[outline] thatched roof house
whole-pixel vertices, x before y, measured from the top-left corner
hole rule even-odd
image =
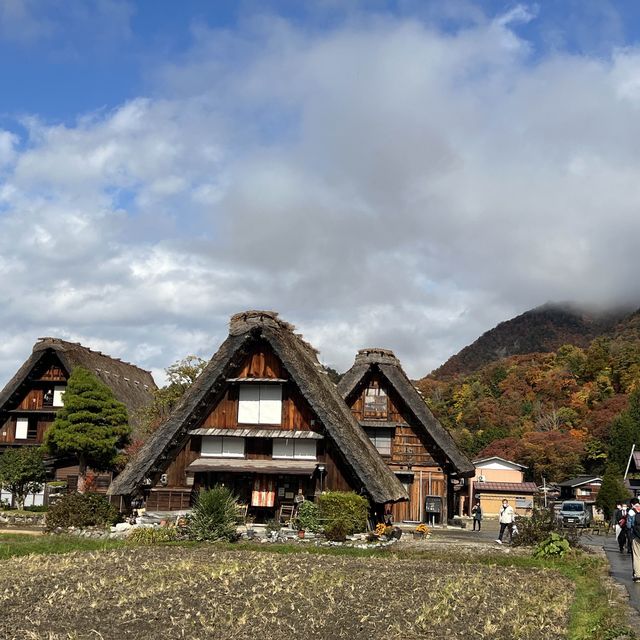
[[[38,340],[28,358],[0,392],[0,449],[42,445],[45,433],[55,419],[56,414],[64,404],[64,393],[68,378],[76,368],[81,367],[90,371],[111,389],[117,399],[124,403],[127,408],[131,426],[135,430],[141,410],[152,403],[156,385],[150,373],[134,365],[80,345],[56,338],[46,337]],[[49,470],[57,480],[66,480],[70,487],[75,486],[78,474],[77,460],[71,457],[65,459],[57,457],[46,460]],[[96,476],[94,489],[105,493],[112,476],[111,472],[104,472]],[[33,498],[43,499],[42,495]]]
[[[453,508],[453,480],[461,487],[462,479],[474,475],[474,466],[459,449],[449,433],[432,414],[421,396],[405,373],[399,361],[392,351],[380,348],[359,350],[352,366],[339,381],[338,390],[363,430],[375,443],[390,469],[402,479],[411,497],[410,505],[399,505],[394,511],[396,519],[409,520],[424,519],[425,496],[432,495],[441,498],[441,517]]]
[[[349,479],[349,487],[363,492],[377,504],[406,500],[407,496],[401,484],[389,470],[356,422],[320,363],[313,348],[294,332],[294,327],[280,319],[277,313],[268,311],[247,311],[233,316],[230,322],[229,335],[168,419],[149,440],[111,486],[109,494],[128,496],[139,494],[144,486],[157,486],[160,477],[169,477],[168,483],[193,483],[192,470],[204,483],[208,475],[197,475],[209,466],[220,473],[237,469],[237,478],[253,473],[282,473],[281,462],[271,459],[271,449],[283,435],[289,428],[290,440],[313,437],[309,442],[322,442],[324,448],[312,456],[311,473],[322,473],[326,465],[326,482],[332,477],[329,467],[335,462],[339,474]],[[254,424],[238,415],[239,387],[266,385],[282,388],[282,411],[271,425]],[[205,445],[198,439],[219,438],[224,428],[231,438],[242,439],[243,453],[230,460],[204,459]],[[251,460],[253,448],[261,441],[260,460]],[[180,455],[189,458],[177,473],[173,471]],[[296,419],[287,417],[298,411]],[[282,496],[289,494],[282,488]]]
[[[149,405],[153,399],[153,391],[157,388],[151,373],[132,364],[91,349],[82,345],[51,337],[43,337],[36,342],[30,356],[0,392],[0,421],[6,417],[4,413],[11,407],[12,401],[18,401],[32,386],[32,381],[42,378],[42,374],[56,363],[63,366],[65,378],[69,376],[76,367],[83,367],[94,374],[112,390],[116,398],[125,404],[131,417],[138,411]]]

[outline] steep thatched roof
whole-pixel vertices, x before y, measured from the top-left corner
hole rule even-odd
[[[407,496],[401,484],[389,470],[369,440],[360,428],[317,359],[315,350],[294,333],[294,327],[278,318],[278,313],[265,311],[249,311],[235,315],[231,318],[229,335],[202,373],[186,393],[169,418],[148,441],[111,486],[109,492],[114,495],[130,495],[136,492],[147,477],[154,478],[163,472],[188,439],[190,430],[197,428],[223,395],[229,378],[259,340],[268,343],[280,360],[324,427],[354,479],[375,503],[382,503],[406,500]]]
[[[56,338],[47,337],[39,339],[33,348],[32,353],[0,393],[0,419],[10,400],[19,396],[32,377],[39,377],[38,367],[51,355],[55,355],[69,375],[77,366],[88,369],[110,388],[118,400],[124,403],[132,420],[138,411],[151,403],[156,385],[150,373],[134,365],[90,349],[78,343],[72,343]]]
[[[338,391],[347,402],[357,393],[361,391],[370,371],[379,371],[404,402],[416,420],[411,424],[423,430],[429,440],[433,441],[450,462],[453,469],[459,476],[468,477],[474,475],[474,466],[470,461],[458,448],[450,434],[433,415],[420,395],[406,375],[399,361],[392,351],[378,348],[360,350],[357,355],[353,366],[347,371],[338,384]]]

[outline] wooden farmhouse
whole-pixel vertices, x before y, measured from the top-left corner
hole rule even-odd
[[[156,386],[150,373],[135,366],[80,345],[55,338],[40,338],[33,348],[32,353],[0,393],[0,452],[10,448],[41,445],[46,431],[55,419],[56,412],[64,405],[64,393],[68,378],[76,367],[83,367],[90,371],[112,390],[116,398],[126,405],[131,419],[135,417],[135,413],[151,403]],[[55,480],[66,480],[71,488],[76,487],[78,468],[75,460],[49,460]],[[96,480],[98,491],[105,492],[111,480],[111,473],[99,475]]]
[[[363,432],[375,446],[389,468],[404,486],[410,498],[409,502],[394,504],[392,512],[394,522],[437,521],[445,523],[454,513],[454,485],[461,486],[464,478],[473,476],[474,467],[464,454],[460,452],[449,433],[432,414],[419,393],[410,381],[392,351],[377,348],[360,350],[352,367],[339,382],[338,389]]]
[[[197,490],[220,484],[228,486],[248,508],[251,516],[263,521],[274,517],[282,506],[292,505],[299,490],[310,500],[324,490],[351,490],[365,494],[376,509],[382,513],[384,504],[408,499],[403,486],[385,464],[348,409],[310,346],[273,312],[249,311],[231,317],[230,334],[165,423],[159,428],[111,485],[109,494],[120,497],[124,507],[133,498],[142,498],[148,510],[179,510],[189,508]]]

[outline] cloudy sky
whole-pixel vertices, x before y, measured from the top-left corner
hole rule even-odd
[[[501,1],[363,2],[344,0],[231,2],[0,0],[0,386],[14,373],[40,335],[72,339],[151,369],[161,383],[163,368],[189,353],[209,358],[226,335],[229,314],[249,308],[276,309],[320,349],[322,361],[344,371],[358,347],[381,346],[395,349],[411,376],[422,376],[495,324],[552,299],[610,304],[640,300],[640,4],[635,1],[573,0],[515,4]]]

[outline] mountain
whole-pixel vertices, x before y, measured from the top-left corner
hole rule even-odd
[[[601,335],[627,331],[640,331],[640,311],[629,316],[630,309],[601,310],[595,311],[570,303],[548,303],[499,324],[485,333],[474,342],[449,359],[440,367],[432,372],[429,377],[444,381],[467,375],[490,363],[510,356],[553,352],[565,343],[584,348],[595,338]],[[632,327],[627,326],[627,320],[633,320]]]

